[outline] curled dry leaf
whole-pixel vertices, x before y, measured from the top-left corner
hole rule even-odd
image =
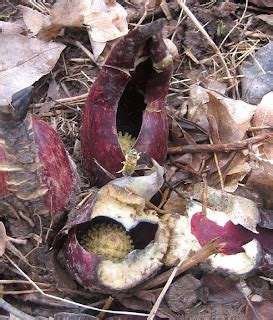
[[[99,0],[93,0],[90,8],[91,12],[89,16],[86,19],[87,28],[93,52],[95,59],[97,59],[104,49],[107,41],[116,39],[128,33],[127,12],[120,4],[115,1],[108,2]],[[93,15],[94,21],[91,20]],[[90,23],[89,25],[88,20]]]
[[[0,106],[10,103],[12,95],[18,91],[31,85],[52,70],[65,47],[63,44],[55,43],[46,43],[40,40],[17,34],[8,34],[6,35],[0,34],[0,40],[1,44],[0,49],[0,54],[2,62],[0,69]],[[21,54],[14,54],[14,52],[18,52]]]
[[[95,57],[98,57],[103,50],[107,41],[116,39],[128,33],[128,25],[126,19],[127,14],[125,9],[115,1],[109,2],[102,0],[69,0],[58,0],[54,5],[50,11],[50,15],[48,16],[43,15],[32,9],[24,7],[22,8],[24,20],[29,29],[41,39],[47,41],[49,41],[57,36],[63,27],[88,27],[88,31]]]
[[[220,141],[223,143],[229,143],[236,142],[242,140],[246,132],[250,125],[250,121],[257,107],[240,100],[235,100],[228,98],[216,96],[209,92],[209,104],[208,115],[214,118],[216,122],[218,130]]]
[[[263,21],[264,21],[270,25],[273,25],[273,14],[262,14],[255,17],[259,19]]]
[[[54,5],[50,11],[49,17],[41,27],[37,34],[38,38],[43,39],[41,40],[49,41],[57,36],[61,30],[65,27],[82,27],[84,24],[84,19],[85,15],[89,13],[90,0],[58,0]]]
[[[273,126],[273,91],[271,91],[264,96],[261,101],[258,105],[253,118],[252,122],[253,126],[258,126],[256,127],[263,126]]]
[[[28,30],[29,30],[35,35],[37,35],[41,29],[42,28],[46,26],[50,25],[50,20],[49,16],[43,14],[36,10],[34,10],[28,7],[19,5],[18,8],[19,8],[21,13],[22,13],[24,22]]]

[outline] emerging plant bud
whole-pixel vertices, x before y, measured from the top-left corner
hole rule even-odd
[[[165,21],[162,19],[142,26],[132,31],[118,42],[113,49],[101,70],[99,75],[92,87],[84,111],[81,139],[84,167],[89,174],[91,183],[101,185],[109,181],[109,178],[97,163],[115,176],[122,170],[122,162],[133,147],[146,160],[153,158],[161,165],[165,161],[167,153],[167,145],[168,131],[167,120],[164,108],[165,98],[167,93],[172,72],[172,58],[167,49],[162,37],[161,31]]]
[[[78,190],[78,176],[75,165],[70,158],[57,134],[49,125],[38,118],[27,113],[31,98],[31,94],[32,88],[26,88],[16,93],[13,97],[11,104],[7,106],[1,107],[0,120],[0,215],[7,217],[9,210],[20,210],[27,216],[34,214],[43,215],[50,213],[54,219],[69,205],[72,197]]]
[[[153,275],[163,264],[163,259],[168,247],[169,231],[167,222],[162,222],[154,210],[145,209],[145,200],[136,194],[116,185],[114,180],[111,184],[107,184],[91,196],[87,202],[79,209],[75,209],[70,214],[66,225],[56,238],[55,244],[61,243],[60,238],[64,238],[63,251],[66,267],[74,278],[84,287],[104,292],[126,290],[134,287]],[[132,177],[129,179],[138,179],[142,177]],[[126,187],[130,187],[130,181]]]

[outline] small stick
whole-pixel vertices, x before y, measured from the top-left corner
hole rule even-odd
[[[190,10],[181,0],[177,0],[177,2],[181,8],[182,8],[192,21],[198,29],[204,36],[207,40],[209,44],[215,51],[219,58],[227,76],[229,79],[230,85],[233,86],[232,76],[231,75],[228,67],[220,50],[211,38],[207,32],[201,24],[193,14]]]
[[[102,308],[102,309],[107,310],[109,309],[111,305],[114,300],[114,297],[113,299],[110,295],[107,300],[104,304]],[[101,311],[97,316],[98,319],[103,319],[105,315],[105,312],[103,311]]]
[[[250,144],[253,144],[258,143],[269,138],[273,136],[273,135],[272,131],[271,133],[267,132],[256,136],[251,138],[246,139],[243,141],[233,143],[223,144],[213,144],[215,145],[207,144],[188,145],[177,147],[170,147],[168,148],[168,152],[169,154],[190,153],[200,153],[205,152],[209,153],[218,152],[224,152],[229,153],[227,152],[237,151],[245,149],[247,149]]]
[[[196,265],[204,261],[210,256],[217,253],[221,250],[221,245],[218,243],[214,241],[204,246],[185,261],[179,266],[177,270],[176,275],[177,276]],[[157,276],[146,284],[145,284],[139,288],[142,290],[146,290],[154,288],[159,286],[166,282],[168,280],[174,269],[175,268],[171,268],[171,269]]]
[[[32,286],[40,292],[43,296],[54,299],[55,300],[60,301],[67,304],[67,305],[71,305],[75,307],[79,307],[91,310],[100,312],[103,311],[106,313],[110,313],[120,315],[135,316],[139,316],[146,317],[149,315],[145,313],[132,312],[122,311],[109,310],[105,310],[80,303],[74,302],[75,301],[65,299],[58,296],[56,296],[46,293],[28,276],[11,258],[5,254],[4,255],[4,256],[20,273],[23,277],[29,281]],[[30,317],[32,318],[19,318],[22,319],[31,320],[34,318]]]
[[[167,187],[166,187],[163,192],[162,198],[160,203],[158,207],[160,210],[164,205],[166,203],[171,191],[171,188]]]
[[[148,317],[147,320],[153,320],[156,315],[156,313],[164,297],[172,282],[176,275],[178,270],[182,263],[182,261],[180,261],[178,265],[174,268],[168,280],[162,290],[153,307],[152,308]]]

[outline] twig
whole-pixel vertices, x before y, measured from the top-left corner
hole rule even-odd
[[[138,22],[135,26],[134,29],[138,28],[142,23],[145,19],[147,15],[148,9],[148,0],[146,0],[145,4],[144,5],[144,12],[142,16]]]
[[[213,144],[215,145],[207,144],[188,145],[177,147],[170,147],[168,148],[168,152],[169,154],[190,153],[200,153],[205,152],[209,153],[218,152],[225,152],[225,153],[247,149],[249,145],[261,142],[273,136],[272,132],[268,132],[256,136],[251,138],[246,139],[243,141],[233,143],[223,144]]]
[[[6,311],[13,315],[21,320],[34,320],[35,318],[19,310],[11,305],[2,298],[0,298],[0,307]]]
[[[105,303],[104,302],[103,309],[107,310],[109,309],[111,305],[114,300],[114,297],[113,299],[110,295]],[[104,310],[103,312],[100,312],[97,317],[99,319],[103,319],[105,314]]]
[[[88,93],[87,93],[77,96],[67,98],[63,98],[55,100],[55,102],[59,103],[63,103],[74,102],[72,103],[78,102],[83,100],[84,102],[87,99],[88,95]]]
[[[162,290],[154,305],[151,310],[147,320],[153,320],[156,315],[156,313],[166,293],[169,288],[179,269],[183,262],[181,260],[178,265],[174,268],[168,280]]]
[[[176,275],[177,276],[196,265],[204,261],[210,256],[219,252],[221,248],[221,244],[220,246],[218,242],[212,242],[204,246],[185,261],[179,266],[177,270]],[[151,289],[157,287],[161,285],[167,281],[171,275],[174,269],[174,268],[171,269],[157,276],[147,283],[140,287],[140,290],[146,290]]]
[[[153,203],[146,199],[145,200],[145,205],[147,208],[155,210],[156,212],[163,215],[167,214],[171,213],[169,212],[159,208],[153,204]],[[125,186],[125,189],[129,191],[129,192],[139,196],[135,191],[134,193],[134,190],[127,186]]]
[[[245,7],[242,15],[238,22],[234,25],[232,29],[230,30],[222,41],[220,45],[219,44],[219,49],[221,49],[223,45],[232,32],[234,31],[244,18],[248,7],[248,0],[246,0],[245,5]]]
[[[139,316],[146,317],[149,315],[144,313],[130,312],[122,311],[106,310],[86,305],[69,300],[60,297],[45,293],[25,272],[10,258],[5,254],[4,253],[4,257],[21,273],[23,277],[29,281],[35,289],[37,289],[43,296],[69,304],[74,306],[83,308],[95,311],[108,313],[113,314],[118,314],[134,316]],[[33,319],[35,318],[25,318],[26,320]]]
[[[85,54],[93,63],[97,65],[96,60],[94,57],[94,56],[80,41],[66,38],[62,38],[62,42],[65,44],[70,44],[75,46],[82,50]]]
[[[204,36],[207,40],[209,44],[215,51],[219,58],[227,76],[229,78],[229,82],[231,86],[233,86],[232,77],[228,67],[220,50],[211,38],[207,32],[201,24],[193,14],[190,10],[182,1],[183,0],[177,0],[177,2],[181,8],[182,8],[192,21],[198,29]]]

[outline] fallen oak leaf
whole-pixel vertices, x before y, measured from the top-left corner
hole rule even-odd
[[[58,0],[50,11],[50,15],[48,18],[44,18],[42,25],[36,28],[32,27],[32,32],[35,28],[35,33],[37,33],[38,38],[45,41],[49,41],[56,37],[64,27],[87,27],[92,47],[96,58],[98,57],[105,47],[107,41],[116,39],[128,33],[128,25],[126,20],[127,14],[126,10],[119,4],[114,1],[110,3],[103,1],[91,0]],[[23,9],[28,12],[32,9]]]
[[[110,28],[104,28],[105,23],[101,18],[95,26],[87,26],[89,36],[92,49],[95,59],[97,59],[103,51],[106,45],[106,41],[113,40],[128,33],[127,13],[125,9],[121,5],[115,1],[109,2],[98,0],[93,0],[90,8],[92,12],[97,13],[107,13],[107,19],[112,21],[111,22]],[[113,39],[113,33],[117,34],[118,31],[120,35]],[[88,25],[88,20],[92,17],[88,16],[85,22]],[[109,33],[109,35],[106,34]]]
[[[89,13],[90,0],[58,0],[54,5],[50,11],[49,22],[43,25],[40,30],[37,34],[38,38],[45,41],[49,41],[58,36],[63,27],[83,27],[84,23],[84,18],[87,13]]]
[[[18,34],[10,34],[6,35],[0,34],[0,40],[1,44],[0,49],[0,54],[2,63],[0,67],[0,105],[7,105],[11,100],[12,95],[18,91],[31,85],[52,70],[56,63],[61,53],[64,49],[65,45],[57,43],[46,43],[38,39],[32,38]],[[15,52],[21,54],[13,54]]]
[[[45,15],[38,11],[30,8],[26,6],[19,5],[18,8],[22,14],[24,22],[28,30],[29,30],[35,35],[37,35],[42,28],[50,25],[50,17],[47,15]]]
[[[0,21],[0,34],[19,34],[23,32],[24,31],[24,27],[22,22],[19,21],[13,22]]]
[[[250,126],[250,121],[257,107],[254,105],[249,104],[241,100],[235,100],[228,98],[217,96],[212,93],[208,91],[209,99],[208,115],[213,116],[216,121],[220,139],[221,143],[228,143],[237,142],[242,140],[247,130]]]

